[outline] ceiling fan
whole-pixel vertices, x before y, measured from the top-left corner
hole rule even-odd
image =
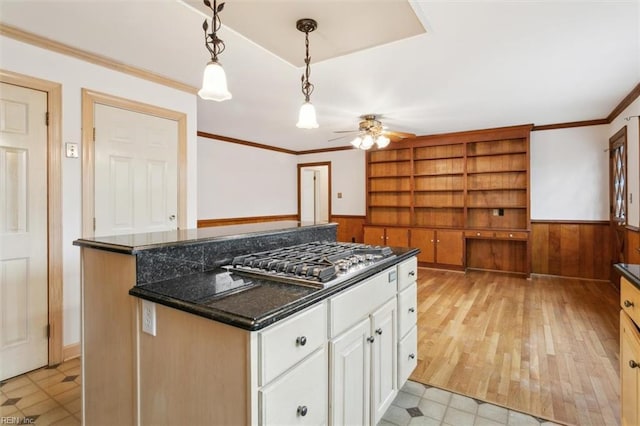
[[[416,135],[412,133],[403,132],[388,130],[379,119],[382,116],[374,114],[366,114],[359,117],[362,119],[359,123],[359,128],[355,130],[336,131],[333,133],[346,133],[348,134],[329,140],[331,141],[349,137],[351,134],[358,133],[351,143],[354,147],[366,150],[377,144],[378,148],[385,148],[391,141],[396,142],[406,138],[416,137]]]

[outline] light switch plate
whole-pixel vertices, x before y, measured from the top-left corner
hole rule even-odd
[[[67,143],[65,144],[66,152],[66,157],[69,158],[78,158],[79,156],[79,147],[77,143]]]

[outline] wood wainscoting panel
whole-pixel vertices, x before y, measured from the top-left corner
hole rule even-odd
[[[609,221],[532,221],[532,273],[591,279],[609,280],[610,249],[609,238]]]
[[[338,224],[337,231],[337,241],[344,242],[353,242],[364,243],[363,227],[366,219],[366,216],[347,215],[331,215],[331,221]]]
[[[197,228],[219,226],[234,225],[241,224],[265,222],[278,221],[298,220],[297,214],[292,214],[288,215],[262,216],[229,218],[213,219],[199,219],[197,222]]]

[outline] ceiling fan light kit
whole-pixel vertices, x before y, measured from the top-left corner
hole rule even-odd
[[[306,19],[301,19],[296,22],[296,28],[300,31],[305,33],[305,46],[306,50],[305,61],[305,72],[302,76],[301,80],[302,84],[302,92],[306,99],[300,109],[298,121],[296,125],[298,128],[311,129],[318,128],[319,126],[317,121],[315,108],[310,101],[310,96],[314,89],[314,85],[310,83],[309,79],[310,75],[309,37],[309,33],[313,31],[317,28],[317,22],[312,19],[304,18]]]
[[[211,26],[211,32],[208,33],[209,26],[207,20],[204,21],[202,26],[205,36],[205,45],[211,56],[211,60],[205,68],[203,75],[203,82],[202,87],[197,94],[202,98],[219,102],[233,98],[227,87],[227,81],[225,72],[218,60],[218,55],[222,53],[225,49],[225,43],[216,35],[221,26],[221,22],[218,14],[224,9],[225,2],[218,4],[217,0],[213,0],[213,4],[208,0],[204,0],[204,4],[213,11]]]

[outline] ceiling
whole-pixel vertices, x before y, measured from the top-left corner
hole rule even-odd
[[[427,32],[316,62],[313,43],[323,44],[321,28],[332,34],[346,4],[356,4],[364,10],[386,7],[397,0],[228,0],[221,16],[223,27],[219,34],[228,48],[220,55],[234,99],[220,103],[198,99],[198,130],[298,151],[349,145],[349,139],[327,141],[336,137],[333,131],[357,128],[360,114],[379,113],[389,128],[421,135],[531,123],[538,125],[605,118],[640,81],[640,1],[538,1],[516,0],[490,1],[410,1],[410,6]],[[80,1],[46,0],[12,1],[0,0],[0,22],[198,87],[201,81],[202,71],[209,58],[203,44],[202,21],[207,15],[179,0],[108,0]],[[316,106],[320,128],[311,130],[296,129],[297,111],[303,100],[299,82],[304,68],[295,66],[282,57],[304,57],[304,35],[296,31],[294,21],[288,27],[292,40],[280,36],[278,44],[285,54],[268,51],[269,36],[252,40],[225,22],[227,13],[231,19],[233,6],[246,7],[253,4],[288,10],[294,7],[301,17],[318,18],[318,33],[310,34],[311,82],[316,86],[311,101]],[[342,25],[340,35],[324,34],[336,43],[353,37],[350,26]],[[383,32],[398,25],[392,18],[379,29]],[[268,19],[262,24],[278,26],[277,21]]]

